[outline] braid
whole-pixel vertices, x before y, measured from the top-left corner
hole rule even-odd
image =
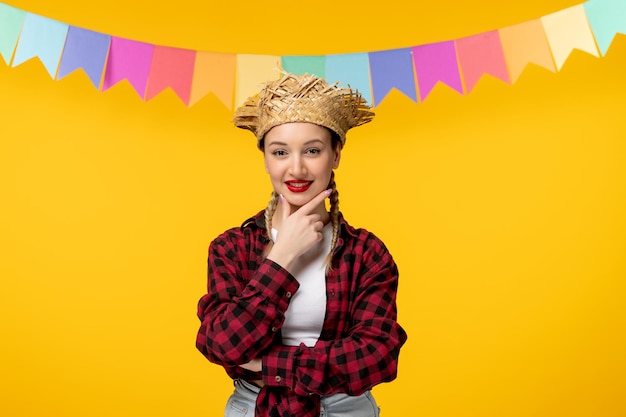
[[[269,240],[268,244],[265,250],[265,256],[268,254],[273,245],[272,234],[271,232],[272,228],[272,219],[275,212],[277,208],[279,197],[275,192],[272,192],[272,197],[265,210],[265,215],[264,213],[265,220],[266,230]]]
[[[339,199],[338,192],[336,186],[334,171],[331,173],[331,177],[329,187],[332,191],[330,197],[330,218],[333,228],[330,252],[327,257],[326,262],[328,269],[331,265],[332,255],[334,250],[338,239],[339,229]]]

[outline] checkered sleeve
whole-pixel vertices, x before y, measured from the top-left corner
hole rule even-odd
[[[284,314],[289,304],[291,297],[297,290],[298,284],[294,277],[279,265],[266,259],[257,265],[248,261],[247,253],[255,248],[245,247],[250,244],[243,236],[235,232],[227,232],[213,241],[209,247],[208,264],[208,293],[200,299],[198,313],[201,323],[196,342],[197,347],[210,361],[221,365],[228,369],[248,362],[259,357],[273,342],[284,320]]]
[[[379,383],[391,381],[396,378],[399,353],[401,347],[407,339],[406,333],[397,322],[396,297],[398,281],[398,269],[390,256],[382,246],[377,254],[372,259],[358,283],[359,291],[350,309],[349,329],[342,337],[331,340],[319,340],[314,347],[309,348],[303,344],[297,347],[283,346],[274,346],[263,358],[263,379],[266,384],[272,386],[284,386],[299,395],[328,395],[341,392],[351,395],[359,395]]]

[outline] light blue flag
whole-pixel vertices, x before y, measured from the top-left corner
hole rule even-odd
[[[353,54],[346,54],[328,55],[326,58],[326,77],[329,83],[339,82],[341,86],[358,90],[364,99],[370,104],[372,103],[371,98],[371,91],[369,65],[368,53],[355,53]]]
[[[9,64],[15,48],[26,14],[26,12],[4,4],[0,3],[0,54],[3,58],[6,64]]]
[[[25,18],[24,23],[13,61],[12,66],[16,66],[34,57],[38,57],[54,80],[56,74],[69,26],[47,18],[28,13]]]
[[[626,34],[626,0],[590,0],[583,4],[591,28],[599,48],[602,55],[606,53],[616,33]]]
[[[281,64],[284,70],[295,75],[308,74],[314,75],[321,78],[325,78],[325,56],[283,56],[281,59]]]

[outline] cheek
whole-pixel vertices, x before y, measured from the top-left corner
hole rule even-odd
[[[275,160],[273,161],[269,159],[266,158],[264,162],[266,173],[267,173],[272,177],[276,175],[276,174],[279,170],[279,165]]]
[[[327,170],[330,171],[331,171],[337,168],[339,160],[334,158],[330,160],[327,165]]]
[[[269,176],[272,181],[274,181],[280,178],[281,176],[281,172],[279,168],[276,164],[268,163],[266,162],[265,166],[266,172]]]

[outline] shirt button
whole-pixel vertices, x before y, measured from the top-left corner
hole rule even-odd
[[[277,328],[276,327],[272,327],[271,330],[271,331],[275,333],[277,330]]]
[[[281,377],[279,376],[275,376],[275,380],[278,384],[279,383],[281,382]]]
[[[292,293],[291,292],[287,292],[286,295],[287,298],[291,298],[292,297]]]

